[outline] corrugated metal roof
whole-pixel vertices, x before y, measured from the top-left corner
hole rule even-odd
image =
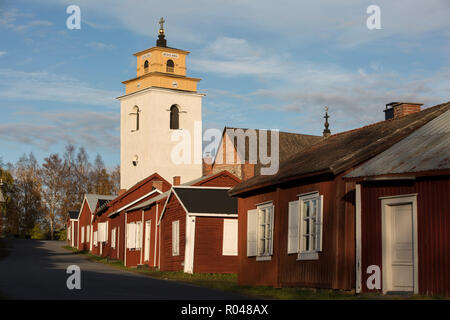
[[[140,209],[144,209],[153,203],[154,203],[168,196],[170,192],[170,190],[143,202],[126,210],[126,212],[134,211]]]
[[[97,201],[100,199],[108,200],[112,200],[118,196],[114,195],[106,195],[90,194],[86,194],[86,199],[88,203],[88,205],[92,213],[95,211],[97,205]]]
[[[272,186],[294,180],[315,176],[329,174],[336,175],[361,164],[383,152],[434,119],[450,110],[450,101],[406,116],[380,122],[345,132],[334,134],[309,148],[298,153],[285,161],[280,161],[278,172],[274,175],[261,175],[255,176],[237,185],[231,189],[230,194],[235,195],[269,186]]]
[[[437,170],[450,169],[450,110],[449,110],[426,124],[399,142],[370,160],[350,173],[346,177],[351,178],[389,174],[407,173]]]

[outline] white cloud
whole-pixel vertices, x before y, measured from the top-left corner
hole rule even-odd
[[[26,100],[50,101],[76,103],[93,105],[116,106],[115,98],[122,93],[106,90],[94,88],[87,83],[78,80],[70,76],[54,74],[46,72],[27,72],[8,69],[0,69],[0,98]]]
[[[100,50],[111,49],[115,47],[114,45],[110,44],[105,44],[107,43],[93,41],[89,43],[86,45],[92,48]]]
[[[167,22],[166,26],[169,42],[173,39],[189,42],[198,42],[231,30],[243,34],[249,32],[265,33],[270,37],[278,37],[294,42],[315,41],[320,38],[342,46],[353,46],[394,36],[410,36],[435,31],[446,31],[450,26],[450,19],[448,19],[449,5],[448,1],[436,0],[379,0],[375,3],[381,8],[381,30],[368,30],[366,26],[367,15],[366,10],[371,2],[356,0],[337,1],[331,0],[301,1],[288,0],[270,1],[244,0],[229,1],[223,0],[199,0],[192,2],[183,0],[163,1],[143,1],[131,6],[128,2],[117,0],[81,0],[77,2],[82,10],[92,15],[96,14],[109,18],[130,31],[147,36],[155,36],[158,27],[157,21],[163,15]],[[48,2],[60,4],[60,0],[47,0]]]
[[[34,14],[20,11],[16,8],[5,9],[1,8],[0,11],[0,27],[6,27],[6,28],[21,32],[26,31],[31,28],[46,27],[52,26],[54,24],[50,21],[41,19],[32,19],[34,16]]]
[[[252,76],[256,79],[267,78],[268,86],[261,85],[256,91],[245,93],[216,89],[212,90],[213,97],[236,99],[237,108],[225,107],[232,113],[241,109],[241,105],[252,106],[260,110],[279,112],[278,116],[289,114],[289,121],[306,122],[317,118],[316,127],[321,128],[324,105],[329,107],[335,129],[342,130],[381,120],[383,116],[384,105],[392,101],[417,101],[429,106],[446,101],[450,87],[450,68],[444,66],[437,72],[412,71],[406,74],[384,69],[381,63],[370,63],[364,68],[360,67],[353,70],[340,67],[336,65],[306,62],[288,55],[283,55],[249,44],[246,40],[220,37],[198,54],[199,58],[191,59],[191,65],[194,70],[230,77]],[[206,106],[214,111],[214,104],[207,102]],[[214,116],[210,109],[210,115]]]
[[[112,112],[82,112],[74,111],[56,112],[38,112],[22,111],[16,112],[17,119],[22,119],[20,122],[0,124],[0,139],[7,142],[16,142],[22,144],[26,144],[35,146],[43,150],[48,150],[51,146],[62,142],[85,146],[90,149],[104,148],[114,151],[118,150],[119,146],[119,114]]]
[[[0,57],[4,56],[8,53],[6,51],[0,51]]]

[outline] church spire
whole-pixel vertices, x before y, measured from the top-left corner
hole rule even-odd
[[[324,115],[325,121],[325,125],[324,123],[325,128],[323,132],[323,137],[326,138],[327,138],[331,135],[331,131],[329,130],[329,126],[328,119],[330,116],[328,114],[328,108],[329,107],[325,106],[325,117]]]
[[[165,36],[164,25],[165,21],[163,17],[161,17],[159,22],[160,26],[159,31],[158,38],[156,42],[156,46],[161,47],[167,47],[167,39],[166,41]]]

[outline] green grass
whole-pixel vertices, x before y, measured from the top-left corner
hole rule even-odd
[[[181,272],[174,272],[162,271],[150,268],[135,268],[125,267],[122,261],[118,260],[112,260],[94,255],[86,251],[79,251],[69,246],[62,246],[76,254],[81,254],[91,261],[105,264],[115,268],[127,271],[146,275],[154,278],[182,282],[209,288],[236,293],[242,295],[256,298],[267,299],[294,300],[377,300],[386,299],[384,300],[408,299],[441,299],[441,297],[433,297],[413,295],[414,296],[396,296],[377,294],[361,294],[357,295],[353,292],[349,292],[335,290],[317,289],[289,288],[276,288],[268,286],[247,286],[237,285],[237,274],[228,274],[196,273],[192,274]]]

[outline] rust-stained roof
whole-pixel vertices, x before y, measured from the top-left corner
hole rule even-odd
[[[356,129],[332,135],[327,139],[321,141],[306,149],[302,150],[285,161],[280,161],[280,167],[278,173],[273,175],[256,176],[236,186],[229,191],[232,195],[267,186],[274,185],[290,180],[327,173],[336,175],[362,163],[382,152],[427,123],[450,109],[450,101],[424,110],[420,112],[395,119],[391,119]]]
[[[450,169],[450,109],[444,113],[426,124],[399,142],[357,168],[345,177],[352,178],[390,174],[407,173]]]

